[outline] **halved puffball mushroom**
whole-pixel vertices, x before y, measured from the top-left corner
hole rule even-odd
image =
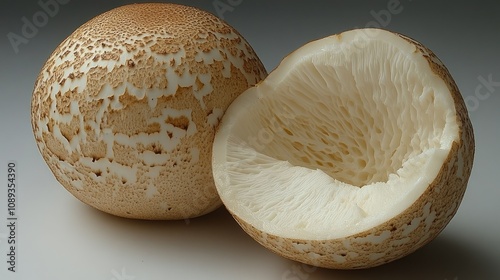
[[[211,166],[212,143],[216,127],[228,105],[244,90],[260,81],[267,73],[251,46],[236,30],[212,14],[190,7],[171,4],[149,3],[122,6],[97,16],[80,27],[59,45],[48,59],[37,79],[32,98],[32,126],[39,150],[58,181],[72,194],[85,203],[103,211],[119,216],[143,219],[184,219],[205,214],[220,206],[221,202],[215,189]]]
[[[461,94],[445,66],[430,50],[408,37],[379,29],[357,29],[311,42],[290,54],[264,81],[246,91],[233,102],[224,115],[214,141],[213,170],[217,189],[224,204],[244,230],[263,246],[286,258],[321,267],[345,269],[373,267],[398,259],[416,250],[436,237],[455,214],[463,197],[472,167],[474,152],[473,130]]]

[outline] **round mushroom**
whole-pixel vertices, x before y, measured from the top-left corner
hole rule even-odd
[[[229,104],[242,92],[267,76],[266,70],[250,45],[234,28],[210,13],[188,6],[159,3],[147,3],[122,6],[101,14],[81,26],[58,46],[42,68],[34,86],[31,117],[33,132],[40,152],[58,181],[79,200],[102,211],[118,216],[142,219],[184,219],[199,216],[214,210],[221,205],[214,183],[211,166],[212,143],[217,125]]]

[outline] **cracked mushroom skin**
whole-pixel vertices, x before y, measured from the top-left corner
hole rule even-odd
[[[102,14],[85,23],[60,44],[47,60],[36,81],[32,98],[31,122],[38,149],[58,181],[79,200],[102,211],[118,216],[141,219],[155,219],[170,220],[191,218],[211,212],[222,205],[214,185],[211,167],[212,140],[219,121],[228,106],[238,95],[264,78],[268,74],[251,46],[236,30],[212,14],[190,7],[171,4],[150,3],[121,6]]]

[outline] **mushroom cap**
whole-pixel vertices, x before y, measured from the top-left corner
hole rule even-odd
[[[407,36],[380,29],[357,29],[310,42],[289,55],[260,83],[241,94],[227,109],[215,137],[212,164],[216,186],[223,203],[243,229],[259,243],[281,256],[308,264],[327,268],[348,269],[373,267],[398,259],[420,248],[438,235],[456,213],[464,194],[471,171],[474,157],[474,139],[472,126],[462,97],[448,70],[432,51]]]
[[[142,219],[184,219],[199,216],[214,210],[221,205],[213,180],[211,166],[212,141],[219,121],[228,106],[239,94],[265,77],[266,70],[249,44],[236,30],[214,15],[195,8],[176,4],[148,3],[126,5],[106,12],[92,19],[77,29],[55,49],[41,70],[34,87],[31,118],[35,139],[41,154],[58,181],[73,195],[85,203],[105,212],[118,216]]]

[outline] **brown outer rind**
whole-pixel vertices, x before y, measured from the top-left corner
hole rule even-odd
[[[97,16],[81,26],[59,45],[49,58],[38,76],[33,92],[31,117],[33,131],[40,153],[59,182],[72,194],[85,203],[105,212],[124,217],[144,219],[184,219],[206,214],[222,204],[214,187],[211,166],[211,149],[216,126],[227,106],[241,93],[267,75],[265,68],[249,44],[236,30],[220,19],[209,13],[195,8],[176,4],[149,3],[122,6]],[[113,96],[102,96],[104,85],[112,88]],[[172,74],[193,80],[192,85],[181,79],[171,79]],[[157,140],[148,142],[151,137]]]
[[[408,255],[434,239],[445,227],[455,214],[464,195],[472,168],[473,163],[475,146],[473,130],[464,101],[455,82],[447,69],[434,53],[421,44],[412,39],[401,34],[397,34],[402,38],[415,45],[417,50],[425,57],[434,73],[443,79],[451,93],[455,104],[457,121],[459,129],[459,141],[453,143],[445,162],[435,179],[421,196],[408,208],[397,216],[374,228],[345,238],[326,240],[309,240],[285,238],[263,232],[259,230],[232,213],[233,217],[244,230],[258,242],[275,253],[289,259],[320,267],[339,269],[357,269],[373,267],[384,264]]]

